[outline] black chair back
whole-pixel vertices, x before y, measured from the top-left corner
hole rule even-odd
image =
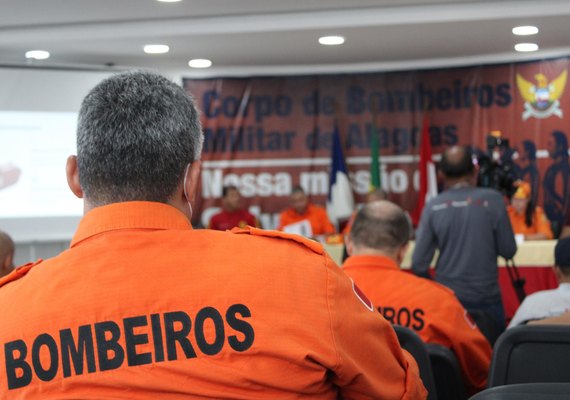
[[[412,329],[397,325],[393,325],[393,327],[396,332],[401,347],[409,352],[413,356],[417,363],[419,368],[420,376],[428,393],[428,400],[438,400],[437,393],[431,365],[427,350],[426,345],[418,335]]]
[[[488,387],[512,384],[527,383],[565,382],[570,383],[570,326],[543,325],[531,326],[518,326],[508,330],[499,337],[494,348],[488,383]]]
[[[438,344],[426,344],[426,346],[432,367],[438,399],[441,400],[464,400],[468,398],[467,392],[461,372],[460,366],[455,355],[450,349]]]
[[[570,394],[570,383],[528,383],[526,384],[514,384],[489,388],[474,395],[470,400],[563,400],[568,398]]]

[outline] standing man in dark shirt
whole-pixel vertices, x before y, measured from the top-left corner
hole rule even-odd
[[[444,176],[446,190],[428,202],[424,208],[417,233],[416,245],[412,259],[412,269],[417,275],[426,276],[436,249],[440,251],[435,268],[435,280],[452,289],[466,309],[483,310],[493,315],[499,329],[504,330],[504,313],[498,281],[497,256],[512,258],[516,252],[516,244],[504,202],[500,193],[493,189],[474,187],[476,172],[472,159],[471,149],[463,146],[455,146],[446,150],[442,155],[441,170]]]
[[[552,224],[553,233],[555,238],[559,237],[562,229],[565,224],[565,217],[568,210],[568,204],[569,198],[568,187],[570,175],[570,167],[568,151],[569,147],[566,135],[560,131],[554,131],[549,138],[547,144],[549,155],[553,162],[545,172],[543,180],[543,205],[545,213]],[[569,221],[566,221],[567,226]]]
[[[247,226],[260,227],[260,225],[256,217],[241,207],[241,196],[237,186],[229,185],[224,187],[222,193],[222,211],[212,216],[208,226],[209,229],[220,230],[225,231],[237,227],[243,228]]]

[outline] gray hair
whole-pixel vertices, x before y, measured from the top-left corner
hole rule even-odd
[[[79,114],[77,133],[77,157],[80,183],[85,197],[96,206],[118,202],[137,200],[167,202],[180,184],[187,164],[200,159],[203,140],[198,111],[191,96],[182,87],[155,73],[140,71],[135,71],[115,75],[99,83],[83,100]]]
[[[380,250],[396,250],[408,242],[410,234],[410,226],[408,218],[403,210],[399,206],[389,201],[384,200],[380,201],[375,201],[365,204],[359,211],[356,216],[351,229],[350,236],[355,246],[360,246]]]

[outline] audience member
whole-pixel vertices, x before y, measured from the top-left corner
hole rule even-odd
[[[0,278],[10,273],[14,268],[13,262],[14,254],[15,249],[13,240],[7,233],[0,231]]]
[[[151,72],[132,72],[113,76],[98,84],[84,99],[79,114],[77,134],[78,154],[67,159],[67,179],[73,193],[84,200],[84,215],[68,250],[51,259],[24,267],[0,280],[0,341],[3,345],[0,367],[0,391],[7,398],[35,399],[62,398],[115,398],[158,399],[201,398],[224,399],[305,397],[319,399],[347,398],[417,399],[426,397],[414,360],[399,348],[398,339],[387,321],[369,309],[369,304],[317,243],[292,235],[248,227],[232,231],[192,230],[189,220],[200,177],[202,136],[198,112],[191,97],[179,86]]]
[[[505,327],[504,312],[498,280],[497,256],[512,258],[516,251],[516,243],[503,198],[499,192],[492,189],[473,186],[476,176],[476,169],[473,164],[471,148],[462,146],[455,146],[444,150],[440,166],[446,190],[428,202],[424,208],[416,235],[415,249],[412,258],[412,270],[420,276],[427,276],[431,261],[437,247],[439,254],[435,268],[435,279],[453,290],[463,305],[469,310],[480,310],[493,316],[498,330],[503,331]]]
[[[527,296],[517,310],[508,327],[510,328],[527,322],[533,320],[556,317],[570,310],[570,238],[563,238],[558,241],[555,247],[555,264],[554,269],[559,285],[558,289],[540,291]]]
[[[367,204],[375,201],[386,200],[388,199],[388,194],[384,190],[380,188],[376,188],[367,194],[365,204]],[[355,210],[351,216],[343,230],[342,229],[342,234],[346,236],[349,235],[350,231],[358,210]]]
[[[402,261],[408,245],[410,225],[405,213],[399,206],[387,201],[377,201],[365,205],[356,216],[351,233],[347,239],[347,248],[350,256],[343,265],[344,270],[372,301],[385,318],[394,324],[403,325],[417,332],[425,342],[440,344],[449,348],[455,353],[460,364],[466,386],[472,394],[485,388],[491,357],[491,349],[490,345],[450,289],[435,282],[420,278],[400,270],[399,265]]]
[[[553,238],[553,234],[548,220],[543,210],[532,202],[532,196],[530,184],[523,181],[518,181],[515,183],[516,189],[511,199],[511,203],[508,208],[508,215],[515,235],[521,235],[524,240],[549,240]]]
[[[317,205],[311,204],[302,187],[296,185],[293,189],[290,195],[290,208],[283,211],[280,215],[280,222],[277,230],[298,234],[308,237],[316,237],[320,235],[335,234],[335,228],[329,219],[325,208]]]
[[[222,211],[212,216],[209,222],[208,228],[216,230],[229,230],[235,227],[245,228],[246,226],[261,227],[256,217],[241,207],[241,196],[237,187],[232,185],[223,186],[222,197]]]

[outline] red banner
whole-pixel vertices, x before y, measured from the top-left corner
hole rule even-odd
[[[383,188],[390,194],[390,199],[410,211],[416,204],[419,183],[417,169],[422,120],[427,114],[432,151],[436,156],[449,145],[470,144],[486,152],[486,137],[489,132],[499,130],[515,152],[515,173],[532,183],[536,197],[550,218],[564,225],[568,211],[568,189],[570,168],[568,160],[567,120],[570,110],[570,91],[566,89],[569,58],[553,60],[477,67],[383,73],[240,78],[184,79],[184,86],[196,99],[201,110],[205,137],[201,191],[196,208],[204,225],[219,202],[223,184],[233,184],[239,187],[246,205],[260,216],[264,228],[274,228],[276,214],[286,207],[291,187],[301,184],[315,203],[324,205],[327,197],[332,138],[335,121],[338,126],[356,200],[360,203],[369,189],[370,139],[373,131],[378,135]]]

